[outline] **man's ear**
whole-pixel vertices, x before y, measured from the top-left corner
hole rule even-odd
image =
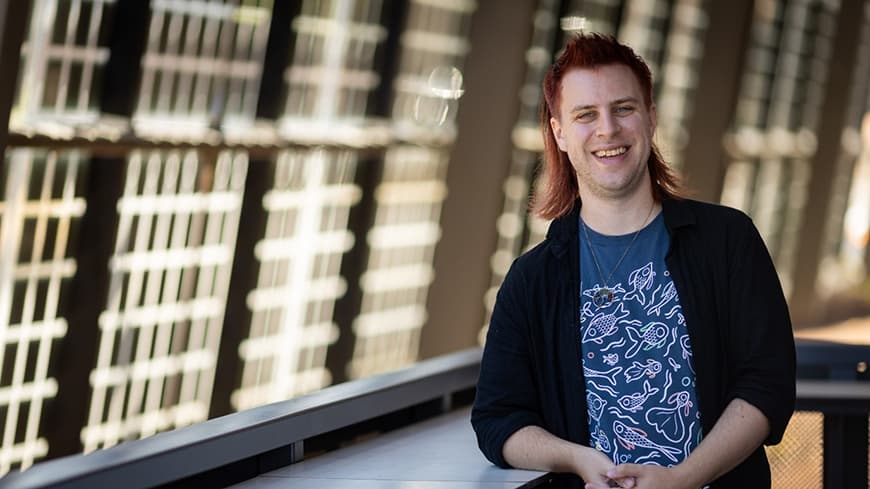
[[[550,125],[556,142],[560,150],[567,153],[567,145],[565,140],[563,134],[560,122],[554,117],[550,117]]]

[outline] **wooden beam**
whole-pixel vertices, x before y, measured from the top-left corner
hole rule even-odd
[[[816,284],[825,241],[825,226],[833,194],[835,174],[832,165],[842,151],[842,130],[847,119],[849,105],[857,101],[850,100],[851,86],[855,79],[855,68],[861,64],[856,62],[862,25],[865,17],[864,2],[857,0],[843,1],[836,20],[836,29],[823,101],[817,138],[818,142],[815,154],[811,161],[811,175],[807,191],[808,201],[804,207],[793,272],[793,287],[789,301],[793,322],[798,325],[811,323],[819,316]]]
[[[711,21],[704,40],[704,54],[699,68],[697,88],[694,93],[693,112],[687,123],[689,130],[689,141],[682,154],[683,167],[682,171],[694,198],[718,203],[721,195],[727,160],[722,141],[732,122],[740,88],[747,42],[752,22],[753,0],[735,0],[727,2],[710,2],[709,17]]]
[[[479,2],[471,24],[471,50],[464,67],[465,95],[460,100],[457,121],[458,133],[446,178],[448,193],[441,216],[442,238],[436,248],[434,258],[435,279],[429,291],[427,308],[429,318],[421,333],[420,358],[426,358],[476,345],[478,332],[485,319],[484,296],[491,279],[490,259],[497,242],[496,223],[504,201],[502,188],[509,172],[513,149],[511,134],[520,106],[520,92],[526,65],[524,61],[532,30],[535,2],[531,0],[512,2],[510,8],[505,8],[502,1],[484,0]]]

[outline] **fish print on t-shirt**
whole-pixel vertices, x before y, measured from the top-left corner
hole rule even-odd
[[[659,215],[639,236],[620,268],[613,273],[613,283],[608,285],[613,292],[613,302],[600,308],[592,304],[592,297],[603,284],[594,267],[581,268],[581,319],[582,367],[586,385],[587,417],[591,445],[605,453],[616,463],[652,463],[670,467],[684,460],[701,439],[700,415],[697,406],[691,344],[676,289],[664,262],[669,238]],[[608,237],[594,233],[593,240],[597,251],[601,250],[604,261],[602,269],[613,269],[606,259],[616,264],[625,249],[625,237]],[[581,232],[581,264],[588,264],[592,258]]]

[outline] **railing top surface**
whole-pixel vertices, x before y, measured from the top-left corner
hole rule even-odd
[[[797,394],[799,398],[808,399],[825,399],[833,402],[840,401],[861,401],[870,403],[870,382],[853,380],[821,380],[799,379],[796,386]]]
[[[29,489],[49,487],[124,487],[128,489],[151,487],[182,479],[308,438],[474,386],[478,376],[481,352],[478,347],[421,362],[406,369],[333,386],[311,394],[235,413],[88,454],[66,457],[41,463],[23,472],[9,474],[0,480],[0,489]]]
[[[870,414],[870,382],[858,380],[828,380],[798,379],[796,387],[797,400],[796,409],[802,411],[818,411],[828,414]]]

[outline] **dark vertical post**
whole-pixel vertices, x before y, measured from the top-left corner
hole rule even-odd
[[[114,8],[114,14],[112,20],[112,35],[109,46],[110,54],[106,66],[100,102],[101,112],[128,117],[132,116],[135,110],[142,71],[142,59],[148,38],[151,14],[150,1],[128,0],[118,0]]]
[[[868,486],[868,419],[866,415],[825,414],[824,418],[823,465],[823,485],[824,489],[845,488],[863,488]]]
[[[8,125],[10,114],[16,93],[21,54],[21,48],[27,27],[27,14],[30,9],[30,0],[0,2],[0,56],[0,64],[3,68],[4,77],[0,77],[0,120],[6,121],[0,125],[0,154],[5,154],[9,129]],[[0,175],[4,170],[5,158],[0,158]]]
[[[859,46],[861,26],[865,17],[863,1],[846,1],[841,3],[836,23],[836,30],[823,101],[818,133],[818,141],[816,151],[811,161],[811,176],[807,191],[808,201],[804,207],[793,272],[794,283],[789,303],[795,324],[806,324],[812,322],[818,312],[816,296],[816,284],[825,236],[825,223],[831,203],[835,174],[831,166],[842,151],[841,142],[842,131],[847,118],[849,104],[858,102],[849,100],[856,67],[861,65],[855,61]]]
[[[263,196],[271,188],[275,164],[267,161],[251,161],[247,173],[233,263],[221,336],[212,397],[209,414],[209,418],[225,415],[234,411],[231,402],[231,394],[240,384],[243,366],[239,354],[239,345],[249,334],[252,315],[246,301],[248,293],[255,288],[259,265],[254,254],[255,245],[265,235],[266,217],[263,205]]]
[[[246,304],[248,293],[255,288],[260,267],[254,252],[256,244],[265,236],[267,217],[262,200],[274,183],[274,162],[266,158],[252,158],[247,172],[232,270],[220,343],[214,384],[209,414],[210,418],[227,414],[234,411],[231,401],[232,392],[240,385],[243,366],[239,353],[239,344],[249,336],[252,313]],[[269,33],[261,78],[256,117],[260,119],[274,120],[280,117],[283,99],[284,74],[289,62],[291,49],[295,41],[291,28],[292,19],[300,13],[301,2],[275,2],[272,10]]]
[[[864,261],[863,259],[864,265],[866,270],[870,270],[870,245],[865,248],[864,257]]]
[[[356,339],[353,329],[353,322],[360,312],[362,303],[362,291],[360,287],[360,278],[365,271],[370,250],[366,237],[369,230],[373,227],[376,206],[374,190],[381,180],[384,166],[383,157],[374,156],[361,159],[358,163],[355,182],[363,190],[361,201],[351,208],[348,217],[348,229],[355,238],[353,247],[343,256],[340,274],[348,283],[348,289],[345,295],[336,300],[333,317],[339,329],[337,341],[328,347],[325,366],[330,372],[334,384],[350,380],[348,367],[353,356]]]
[[[119,219],[117,204],[122,195],[126,170],[126,159],[122,157],[92,157],[89,162],[85,195],[87,206],[80,224],[79,239],[75,253],[77,269],[64,294],[65,301],[60,306],[61,314],[68,320],[68,330],[52,360],[53,377],[58,381],[58,395],[48,405],[43,427],[49,443],[48,459],[82,452],[80,431],[86,425],[92,389],[89,380],[96,358],[100,332],[98,321],[109,293],[109,280],[108,265],[113,253]],[[150,3],[134,0],[119,0],[115,5],[109,57],[105,69],[103,91],[100,95],[101,111],[129,117],[133,114],[141,70],[141,60],[147,40],[150,12]]]
[[[327,349],[326,368],[331,372],[333,384],[349,380],[348,366],[353,356],[356,339],[352,326],[361,309],[363,295],[359,285],[361,276],[366,270],[370,248],[366,239],[367,232],[373,227],[377,207],[374,192],[382,177],[385,155],[368,153],[358,161],[355,183],[362,189],[362,200],[350,209],[348,226],[355,238],[353,248],[343,256],[340,274],[348,283],[348,292],[336,301],[333,317],[339,329],[338,339]],[[380,86],[370,94],[367,106],[368,116],[390,118],[393,96],[393,82],[398,71],[401,51],[400,39],[405,25],[409,5],[407,0],[385,2],[381,15],[382,23],[387,33],[387,39],[378,47],[374,64],[377,72],[381,74]]]
[[[293,2],[279,1],[274,3],[271,16],[269,35],[263,63],[257,109],[257,117],[272,120],[279,118],[281,114],[283,97],[285,87],[284,80],[284,74],[291,58],[291,50],[295,42],[291,26],[293,18],[299,14],[301,7],[301,2]]]
[[[480,1],[472,19],[470,39],[471,49],[465,64],[465,94],[461,100],[457,120],[458,132],[446,178],[448,193],[441,215],[442,237],[436,248],[434,257],[435,279],[430,288],[427,304],[429,318],[422,331],[420,357],[426,358],[476,345],[478,331],[486,315],[483,299],[491,278],[490,259],[497,243],[496,222],[504,201],[502,188],[509,173],[513,149],[511,134],[520,109],[520,95],[525,67],[525,52],[529,45],[536,1],[527,0],[514,2],[506,9],[499,0]]]
[[[125,166],[122,160],[111,158],[92,158],[89,164],[85,195],[87,206],[80,224],[78,248],[75,255],[77,270],[62,298],[60,309],[68,322],[68,330],[52,359],[51,371],[58,384],[58,395],[47,403],[43,427],[49,444],[48,459],[82,452],[80,430],[86,425],[92,389],[88,380],[96,359],[100,330],[98,321],[105,304],[109,289],[108,263],[113,253],[115,237],[119,219],[116,206],[122,194]]]
[[[740,90],[743,64],[750,28],[752,24],[753,0],[736,0],[731,2],[710,2],[709,16],[711,20],[704,39],[704,54],[700,66],[693,113],[687,124],[690,130],[690,139],[682,155],[683,173],[694,197],[709,201],[718,201],[721,194],[727,159],[722,142],[722,136],[727,133],[733,118]]]

